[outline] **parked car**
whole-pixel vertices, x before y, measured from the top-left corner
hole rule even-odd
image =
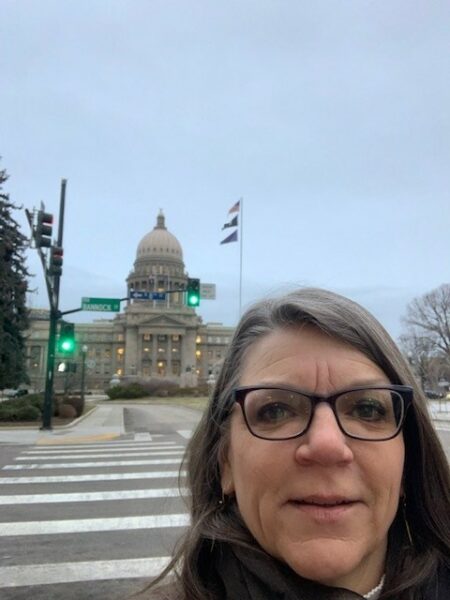
[[[436,392],[432,390],[426,390],[425,388],[424,392],[425,396],[429,399],[438,400],[436,399],[441,399],[444,397],[443,393],[439,392]]]
[[[20,389],[4,389],[2,393],[3,397],[11,398],[15,398],[23,396],[28,394],[28,389],[22,388]]]

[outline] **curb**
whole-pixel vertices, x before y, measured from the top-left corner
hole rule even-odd
[[[56,425],[52,427],[52,430],[60,430],[69,429],[77,425],[85,419],[91,415],[98,409],[98,405],[97,405],[86,414],[80,416],[69,423],[65,425]],[[23,426],[13,427],[15,426],[4,427],[0,426],[0,431],[35,431],[34,425],[27,426]],[[39,428],[38,431],[44,431]]]

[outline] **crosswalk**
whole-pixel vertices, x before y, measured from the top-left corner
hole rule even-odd
[[[185,437],[174,433],[143,440],[122,440],[107,442],[26,447],[0,470],[0,598],[7,600],[33,596],[34,600],[60,598],[123,599],[140,588],[145,581],[157,575],[167,563],[174,544],[188,523],[188,516],[178,488],[181,461],[185,448]]]

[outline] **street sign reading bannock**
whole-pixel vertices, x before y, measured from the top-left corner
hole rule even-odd
[[[82,310],[89,311],[114,312],[120,312],[120,299],[102,298],[94,298],[82,297]]]

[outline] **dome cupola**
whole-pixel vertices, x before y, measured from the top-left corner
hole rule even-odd
[[[167,259],[182,263],[183,261],[183,255],[181,245],[175,236],[166,229],[165,222],[165,218],[161,208],[157,218],[157,223],[153,230],[144,236],[138,245],[136,259],[139,262],[149,260],[153,262],[156,259]]]

